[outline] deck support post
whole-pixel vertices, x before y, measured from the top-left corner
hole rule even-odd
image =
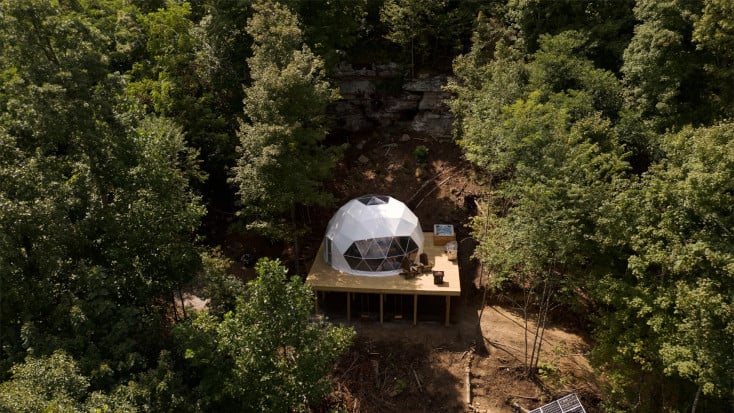
[[[413,324],[414,326],[417,325],[417,310],[418,294],[414,294],[413,299]]]
[[[351,293],[349,292],[346,293],[347,301],[347,322],[350,323],[351,323]]]
[[[445,322],[445,326],[449,327],[450,315],[450,302],[451,296],[447,295],[446,298],[446,307]]]
[[[383,319],[384,299],[384,294],[380,294],[379,297],[380,304],[379,307],[379,312],[380,312],[379,316],[380,324],[383,324]]]

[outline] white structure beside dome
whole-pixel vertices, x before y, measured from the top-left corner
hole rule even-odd
[[[374,276],[396,275],[401,272],[401,264],[405,258],[415,263],[423,250],[424,236],[420,222],[413,212],[403,203],[389,196],[375,195],[367,195],[349,201],[337,211],[328,224],[324,239],[324,260],[334,269],[351,274]]]

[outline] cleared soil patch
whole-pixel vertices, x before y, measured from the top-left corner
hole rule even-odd
[[[542,368],[539,377],[530,380],[523,369],[525,338],[523,319],[507,307],[492,305],[485,307],[479,330],[478,312],[466,299],[453,316],[451,327],[445,327],[439,322],[424,322],[414,327],[403,321],[394,321],[383,324],[369,320],[352,323],[358,333],[356,342],[339,363],[334,374],[337,386],[323,407],[324,411],[340,409],[352,412],[472,412],[505,413],[515,412],[513,404],[532,409],[569,393],[577,393],[588,413],[599,411],[599,384],[586,356],[590,346],[582,336],[551,326],[545,333],[540,364]],[[467,404],[466,380],[467,370],[470,376],[471,402]]]

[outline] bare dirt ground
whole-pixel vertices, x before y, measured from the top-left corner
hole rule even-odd
[[[318,411],[367,412],[467,412],[508,413],[518,411],[517,406],[530,410],[569,393],[577,393],[588,413],[599,411],[599,379],[594,373],[587,358],[589,343],[579,335],[551,325],[543,337],[540,378],[530,379],[524,374],[525,346],[525,331],[523,318],[506,305],[492,304],[485,306],[479,323],[480,312],[473,299],[463,300],[453,309],[451,326],[445,327],[441,321],[420,322],[416,327],[403,320],[386,322],[382,325],[372,319],[362,319],[351,324],[358,333],[354,344],[338,363],[334,371],[335,387]],[[207,304],[196,297],[183,295],[189,309],[202,309]],[[534,340],[531,333],[527,340]]]
[[[357,318],[352,324],[358,334],[354,345],[338,364],[334,374],[337,386],[323,406],[323,411],[374,412],[476,412],[499,413],[519,411],[515,405],[530,410],[569,393],[577,393],[588,413],[599,411],[599,381],[587,360],[590,343],[581,336],[551,324],[544,335],[539,375],[530,380],[524,372],[525,352],[525,332],[523,318],[506,303],[496,302],[483,307],[483,295],[474,285],[478,265],[470,258],[474,247],[467,221],[476,212],[474,200],[483,193],[470,166],[463,158],[460,149],[451,140],[439,140],[397,132],[340,138],[349,143],[344,162],[339,165],[329,186],[338,199],[336,208],[352,198],[369,193],[390,195],[406,203],[418,216],[425,230],[431,230],[434,223],[453,223],[460,243],[460,263],[462,282],[462,295],[452,306],[451,326],[445,328],[440,321],[424,321],[413,327],[408,320],[394,319],[381,325],[370,317]],[[311,211],[312,237],[305,242],[303,266],[308,268],[333,210]],[[415,149],[421,146],[426,148],[428,156],[421,163]],[[338,323],[340,314],[331,314]],[[470,384],[467,394],[467,374]]]
[[[514,413],[517,405],[529,410],[570,393],[577,393],[588,413],[598,411],[599,383],[587,359],[589,344],[578,335],[551,326],[546,332],[540,360],[541,372],[539,378],[529,379],[524,371],[525,345],[523,319],[505,306],[491,305],[485,307],[480,325],[477,311],[465,304],[453,311],[451,327],[444,327],[441,323],[421,322],[415,327],[403,322],[387,322],[382,325],[373,321],[352,323],[357,333],[357,339],[349,353],[342,358],[335,372],[337,386],[325,407],[343,409],[350,412],[465,412]]]

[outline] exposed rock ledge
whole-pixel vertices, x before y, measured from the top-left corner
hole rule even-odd
[[[374,129],[389,129],[415,132],[437,138],[447,138],[451,136],[453,124],[453,118],[444,102],[450,95],[442,90],[450,77],[444,75],[420,75],[415,78],[405,77],[406,70],[396,63],[376,64],[366,68],[355,68],[348,64],[343,63],[337,68],[335,76],[342,98],[330,107],[330,112],[337,120],[336,128],[349,132],[356,132]]]

